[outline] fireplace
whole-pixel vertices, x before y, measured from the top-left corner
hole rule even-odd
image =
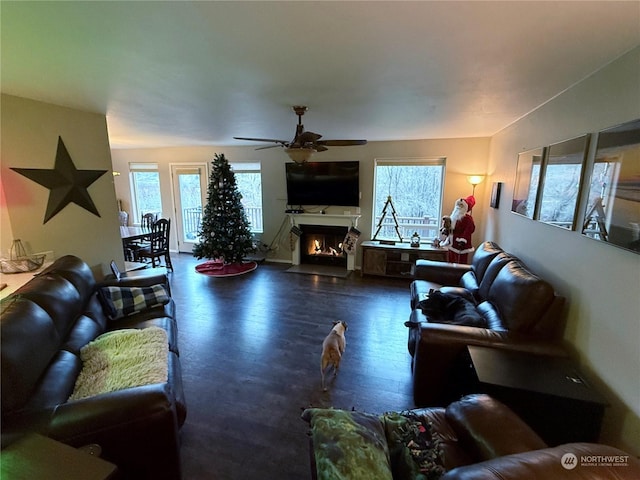
[[[341,214],[317,214],[313,213],[295,214],[288,214],[292,228],[294,227],[298,228],[302,231],[309,228],[330,226],[331,227],[337,227],[341,229],[338,243],[343,241],[349,228],[357,228],[358,221],[360,217],[360,213],[352,214],[348,210]],[[292,265],[300,265],[302,256],[302,246],[301,237],[297,234],[291,233],[292,259]],[[347,271],[351,271],[355,270],[355,254],[343,255],[346,259],[346,267]]]
[[[339,226],[313,225],[300,225],[302,232],[300,239],[300,264],[310,264],[336,266],[347,267],[347,254],[342,249],[342,243],[348,230],[347,227]]]

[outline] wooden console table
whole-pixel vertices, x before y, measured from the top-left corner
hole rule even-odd
[[[435,247],[425,244],[421,244],[420,247],[412,247],[407,243],[398,243],[394,245],[390,245],[382,244],[377,241],[366,241],[359,244],[363,251],[362,264],[362,274],[404,278],[413,278],[415,271],[415,264],[418,259],[423,259],[447,262],[447,250]]]

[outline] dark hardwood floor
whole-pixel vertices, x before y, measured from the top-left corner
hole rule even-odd
[[[187,254],[171,254],[175,272],[171,274],[171,286],[177,309],[180,354],[188,415],[182,430],[182,460],[184,480],[211,479],[310,479],[307,424],[300,419],[301,411],[308,406],[342,408],[376,413],[413,407],[411,383],[410,357],[406,348],[407,332],[404,323],[409,317],[409,280],[361,277],[358,271],[346,279],[284,272],[290,265],[263,263],[256,271],[238,277],[214,278],[195,273],[194,268],[200,261]],[[332,327],[332,320],[348,321],[347,345],[340,372],[326,393],[321,390],[319,366],[322,341]]]

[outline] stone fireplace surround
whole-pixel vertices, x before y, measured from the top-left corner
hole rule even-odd
[[[333,226],[342,226],[347,228],[346,232],[351,227],[357,228],[358,221],[361,215],[347,215],[325,214],[288,214],[290,220],[291,226],[296,226],[304,231],[304,225]],[[292,265],[300,265],[301,261],[301,245],[300,238],[296,239],[292,252]],[[349,272],[355,270],[355,254],[353,255],[347,255],[347,261],[346,268]]]

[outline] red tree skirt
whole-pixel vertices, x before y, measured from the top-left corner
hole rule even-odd
[[[226,264],[221,260],[211,260],[195,266],[195,270],[199,273],[211,276],[222,277],[235,276],[251,272],[257,268],[257,263],[253,261],[244,263],[238,263]]]

